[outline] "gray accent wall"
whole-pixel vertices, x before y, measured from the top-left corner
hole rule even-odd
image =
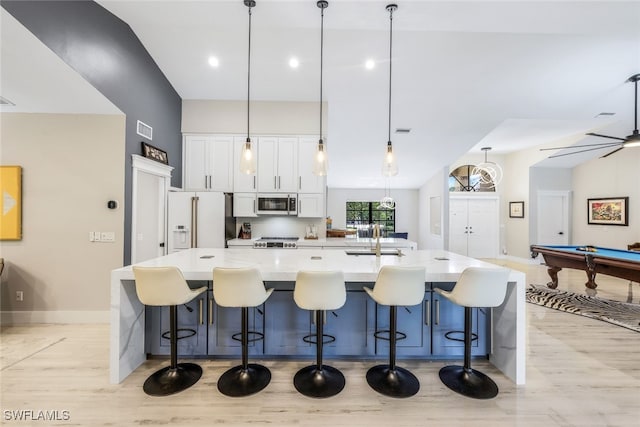
[[[124,22],[93,1],[19,1],[3,0],[1,5],[40,40],[81,75],[126,115],[125,148],[124,230],[124,264],[129,264],[131,257],[131,191],[132,179],[131,154],[141,154],[141,140],[168,152],[169,164],[174,167],[172,186],[181,187],[182,175],[181,122],[181,98],[161,71],[130,27]],[[137,134],[136,129],[138,119],[153,128],[153,140],[149,141]]]

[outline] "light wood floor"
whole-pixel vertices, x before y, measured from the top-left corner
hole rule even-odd
[[[640,426],[640,334],[603,322],[527,304],[527,385],[517,387],[486,362],[474,361],[474,366],[490,375],[501,388],[498,397],[488,401],[480,401],[458,396],[441,384],[437,374],[444,362],[398,361],[400,365],[412,370],[422,382],[420,392],[412,398],[400,400],[381,396],[369,388],[364,377],[371,361],[330,361],[345,373],[347,384],[342,393],[333,398],[316,400],[299,395],[292,386],[292,376],[309,361],[264,361],[272,371],[272,382],[262,393],[246,398],[227,398],[217,391],[216,382],[219,375],[238,360],[198,361],[204,368],[203,378],[191,389],[173,396],[161,398],[145,396],[140,387],[147,376],[167,362],[163,360],[149,360],[120,385],[110,385],[108,378],[109,325],[36,325],[5,327],[0,334],[1,425],[68,425],[91,426],[170,425],[209,426],[213,425],[334,426],[541,426]],[[636,283],[630,288],[627,281],[600,276],[598,296],[627,302],[631,291],[633,303],[640,303],[640,288]],[[69,412],[69,421],[15,421],[8,417],[9,411],[21,410]],[[519,265],[499,260],[495,262],[526,272],[528,283],[545,284],[548,280],[545,267]],[[584,273],[563,270],[560,274],[560,286],[583,293]]]

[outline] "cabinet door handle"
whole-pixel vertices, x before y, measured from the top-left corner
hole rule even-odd
[[[301,200],[298,200],[298,214],[301,214]]]
[[[254,198],[253,203],[253,212],[255,215],[256,211],[256,201]]]
[[[278,189],[282,188],[281,187],[281,176],[278,176]]]
[[[277,189],[277,176],[274,176],[274,189]]]
[[[436,312],[435,325],[439,325],[440,321],[440,304],[439,300],[435,300],[436,305],[435,310],[436,308]]]
[[[431,303],[430,305],[430,300],[426,300],[424,301],[425,307],[424,306],[425,315],[425,319],[424,324],[427,326],[431,325],[430,324],[430,309]]]
[[[204,187],[206,190],[207,186],[207,175],[204,175]]]
[[[203,315],[203,298],[199,299],[199,324],[202,325],[204,324]]]
[[[256,189],[256,175],[254,175],[253,178],[253,189]]]
[[[213,314],[213,301],[211,298],[209,301],[209,311],[208,315],[209,319],[209,325],[213,325],[214,321]]]
[[[301,176],[299,176],[299,189],[301,189]]]

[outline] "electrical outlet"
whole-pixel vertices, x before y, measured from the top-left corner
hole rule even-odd
[[[23,291],[16,291],[16,301],[21,302],[24,300],[24,296]]]

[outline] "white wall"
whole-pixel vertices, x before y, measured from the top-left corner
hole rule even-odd
[[[258,134],[293,135],[304,134],[317,135],[319,131],[319,102],[252,101],[250,119],[251,135]],[[182,133],[247,133],[247,104],[243,101],[187,100],[183,100],[182,113]],[[323,102],[323,135],[328,135],[327,128],[328,106]],[[327,147],[330,151],[330,138],[327,138]]]
[[[418,245],[418,249],[443,249],[448,248],[449,213],[448,202],[449,198],[448,183],[449,168],[445,167],[441,172],[435,175],[424,184],[419,190],[419,217],[418,226],[419,230]]]
[[[1,307],[3,312],[12,311],[45,312],[40,316],[30,315],[31,319],[74,321],[74,312],[108,311],[110,299],[110,271],[123,265],[124,209],[111,210],[106,207],[109,200],[117,200],[121,205],[124,197],[124,157],[125,117],[118,115],[69,115],[2,113],[0,117],[2,148],[0,163],[4,165],[18,165],[23,167],[23,239],[18,241],[2,241],[1,256],[5,258],[5,270],[2,276],[2,296]],[[91,243],[88,236],[90,231],[115,231],[115,243]],[[18,314],[10,315],[3,313],[3,321],[21,320]],[[19,290],[24,291],[24,302],[16,302],[14,293]],[[54,312],[69,314],[55,317]]]
[[[338,229],[342,229],[346,227],[346,201],[379,201],[385,194],[385,189],[355,189],[329,188],[327,194],[327,215],[332,217],[332,227]],[[418,205],[418,190],[408,189],[391,189],[391,195],[396,203],[396,215],[395,228],[396,232],[408,232],[408,236],[409,240],[417,241],[419,236],[418,229],[419,203]]]
[[[638,171],[640,167],[640,148],[627,148],[605,158],[597,158],[573,169],[573,225],[572,230],[573,244],[579,245],[590,244],[609,248],[627,249],[627,245],[636,242],[640,242],[640,175]],[[588,225],[587,220],[587,199],[602,197],[629,197],[629,226]]]

